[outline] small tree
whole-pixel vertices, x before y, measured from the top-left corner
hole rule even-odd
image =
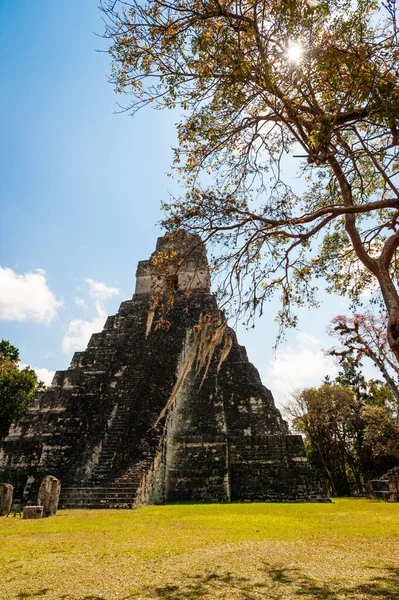
[[[0,440],[6,436],[12,422],[19,418],[28,411],[32,397],[37,390],[44,389],[44,384],[38,380],[37,376],[34,370],[28,367],[20,370],[18,367],[19,355],[18,349],[5,340],[1,340],[0,345]]]
[[[399,391],[398,387],[399,365],[388,344],[387,337],[386,319],[382,317],[378,318],[370,312],[362,314],[355,314],[351,316],[339,315],[332,320],[328,329],[328,334],[339,339],[340,345],[329,350],[327,354],[337,357],[342,365],[351,356],[353,360],[359,361],[364,357],[368,357],[379,369],[396,401],[399,410]]]
[[[359,486],[358,493],[362,493],[362,485],[360,481],[358,466],[350,452],[357,431],[358,421],[359,403],[351,390],[343,386],[326,384],[318,388],[308,388],[296,394],[288,410],[295,431],[305,434],[305,440],[310,459],[314,465],[324,470],[330,482],[333,496],[351,494],[350,474],[348,472],[348,462],[353,475]]]

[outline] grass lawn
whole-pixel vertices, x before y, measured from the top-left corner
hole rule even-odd
[[[399,504],[340,498],[332,504],[284,504],[176,505],[149,507],[131,511],[65,510],[52,518],[35,521],[9,517],[0,519],[0,600],[13,599],[107,600],[120,599],[189,600],[204,599],[247,600],[323,599],[328,600],[355,599],[399,599]]]

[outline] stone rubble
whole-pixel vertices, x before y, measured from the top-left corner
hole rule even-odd
[[[43,517],[43,507],[41,506],[34,506],[28,505],[30,506],[25,506],[23,510],[23,519],[38,519]]]

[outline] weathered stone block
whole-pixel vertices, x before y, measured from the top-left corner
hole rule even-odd
[[[43,480],[40,486],[39,491],[37,502],[38,505],[43,507],[43,516],[51,516],[56,514],[58,507],[61,488],[61,484],[59,480],[55,477],[51,475],[47,475]]]
[[[0,516],[7,516],[10,512],[12,503],[13,493],[13,486],[10,484],[2,483],[0,486]]]
[[[399,475],[392,475],[389,480],[388,488],[389,488],[388,500],[391,502],[398,502],[399,500]]]
[[[386,500],[388,496],[389,492],[389,480],[372,480],[368,481],[366,491],[367,497],[375,500],[379,499]]]
[[[42,518],[43,516],[43,507],[41,506],[25,506],[23,510],[23,518],[26,519],[35,519]]]

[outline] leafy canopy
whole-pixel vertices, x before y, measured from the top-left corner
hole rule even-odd
[[[278,318],[283,326],[296,324],[295,306],[316,304],[316,278],[326,277],[330,289],[358,301],[361,291],[372,283],[379,285],[389,316],[388,340],[399,357],[399,298],[396,290],[399,200],[396,178],[398,172],[399,88],[398,82],[399,56],[394,0],[382,4],[375,0],[328,0],[155,0],[123,2],[104,0],[103,7],[108,23],[106,35],[111,39],[112,79],[118,92],[131,94],[133,112],[151,103],[158,108],[177,108],[182,111],[173,163],[186,194],[165,204],[165,224],[171,231],[181,227],[216,243],[215,269],[225,268],[221,286],[227,298],[238,298],[240,307],[252,314],[277,290],[283,304]],[[294,178],[296,170],[301,176],[300,183]]]
[[[375,380],[365,381],[364,377],[350,366],[331,383],[327,383],[317,388],[310,388],[297,392],[293,397],[287,411],[292,420],[294,429],[306,435],[305,444],[312,464],[324,471],[330,482],[333,495],[363,494],[368,479],[377,478],[396,464],[399,458],[399,442],[397,432],[397,421],[393,412],[394,399],[387,385]]]
[[[11,423],[25,414],[28,410],[33,396],[36,391],[44,388],[44,384],[38,380],[37,376],[34,370],[29,367],[22,369],[18,369],[19,353],[18,349],[4,339],[0,341],[0,440],[4,438],[7,434]]]
[[[388,345],[386,329],[386,315],[377,316],[370,312],[354,314],[350,316],[339,315],[332,320],[327,331],[329,335],[338,339],[339,345],[328,350],[327,354],[337,357],[340,364],[344,365],[350,363],[361,366],[360,360],[364,357],[369,358],[379,369],[396,401],[397,406],[399,409],[399,390],[398,386],[399,366]]]
[[[3,339],[0,342],[0,360],[1,362],[9,360],[15,363],[19,361],[19,352],[17,348],[12,345],[7,341]]]

